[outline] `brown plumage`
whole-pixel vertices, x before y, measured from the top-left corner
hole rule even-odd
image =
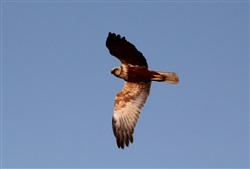
[[[151,81],[165,82],[173,84],[178,84],[179,80],[178,75],[173,72],[161,72],[148,70],[148,65],[146,60],[142,53],[137,50],[135,46],[126,40],[125,37],[122,37],[113,33],[109,33],[108,37],[106,41],[106,45],[109,50],[110,54],[118,58],[122,63],[121,67],[116,67],[112,69],[111,73],[117,77],[124,79],[125,83],[123,89],[117,94],[115,98],[114,111],[112,119],[112,125],[118,148],[124,148],[125,146],[129,146],[129,142],[133,143],[133,135],[135,126],[140,115],[141,110],[145,103],[150,93]]]
[[[110,52],[110,54],[118,58],[122,63],[126,64],[128,63],[132,65],[135,65],[148,67],[147,62],[145,58],[142,54],[142,53],[137,50],[134,45],[128,42],[125,38],[125,37],[120,38],[122,37],[119,34],[117,35],[113,33],[109,33],[106,43],[106,45]]]

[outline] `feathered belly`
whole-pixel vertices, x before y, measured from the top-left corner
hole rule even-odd
[[[124,80],[131,82],[147,82],[151,81],[152,73],[147,68],[143,67],[129,67],[127,73],[127,78]]]

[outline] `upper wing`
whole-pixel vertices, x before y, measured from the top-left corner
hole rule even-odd
[[[129,42],[125,39],[125,37],[120,38],[122,37],[119,34],[117,35],[114,33],[109,32],[109,34],[106,41],[106,45],[109,50],[110,54],[118,58],[121,62],[126,64],[127,63],[134,65],[144,66],[148,67],[147,62],[145,58],[142,53],[137,50],[134,45]]]
[[[128,146],[129,142],[133,143],[133,134],[135,126],[140,114],[141,109],[145,103],[149,95],[150,91],[151,82],[142,82],[138,83],[126,82],[125,80],[125,84],[123,89],[116,95],[115,102],[114,112],[113,114],[112,123],[114,135],[115,135],[118,148],[124,148],[124,145]]]

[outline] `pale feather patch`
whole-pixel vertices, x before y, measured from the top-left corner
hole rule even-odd
[[[150,91],[151,82],[141,82],[139,83],[125,82],[124,87],[116,96],[115,100],[115,104],[113,116],[112,121],[113,131],[116,138],[117,144],[119,148],[124,148],[125,145],[128,146],[129,142],[133,143],[133,134],[138,118],[139,118],[141,109],[144,105],[149,95]]]

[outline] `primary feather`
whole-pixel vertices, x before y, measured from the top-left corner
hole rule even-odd
[[[151,82],[143,82],[137,83],[125,82],[124,87],[116,96],[115,101],[114,111],[112,121],[113,131],[116,138],[117,144],[119,148],[124,148],[124,145],[128,146],[129,142],[133,143],[133,133],[138,119],[140,115],[141,109],[144,105],[149,95],[150,91]]]
[[[113,34],[115,33],[109,33],[108,37],[106,41],[106,45],[109,50],[110,54],[116,57],[123,63],[128,63],[132,65],[135,65],[144,66],[148,67],[147,62],[145,58],[141,52],[137,50],[135,46],[126,40],[125,37],[122,37],[122,39],[120,35]]]

